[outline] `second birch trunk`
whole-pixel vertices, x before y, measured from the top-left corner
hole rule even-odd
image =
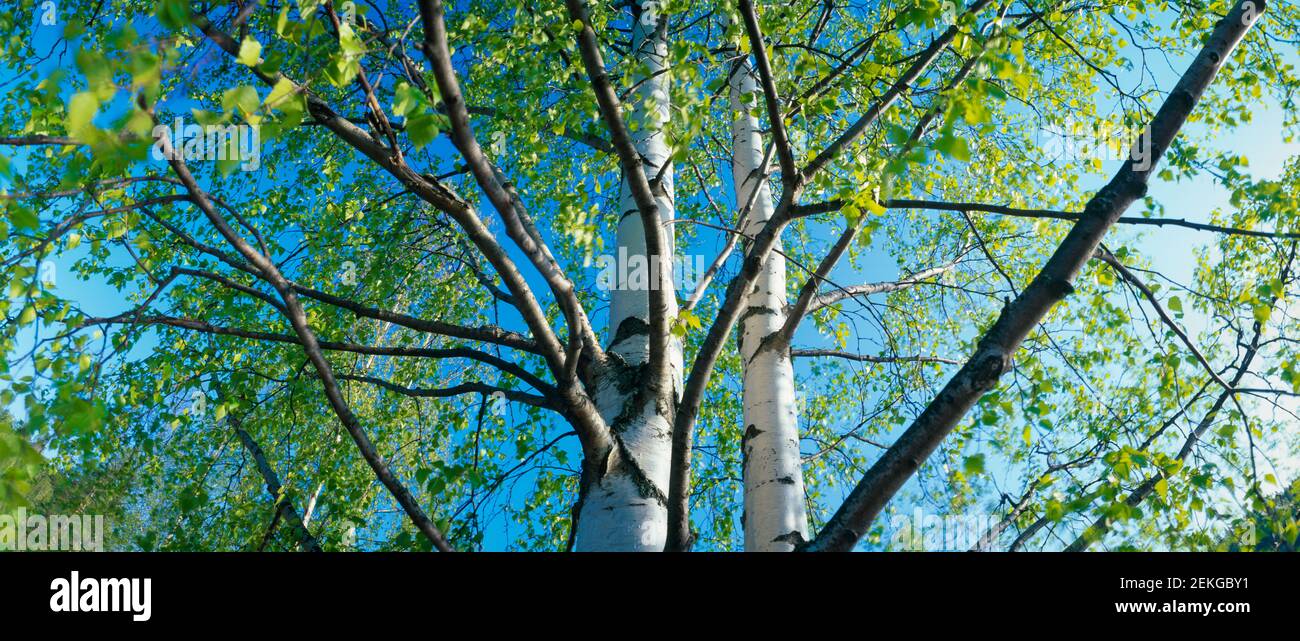
[[[809,537],[805,509],[793,367],[788,344],[770,339],[786,321],[786,264],[779,242],[766,260],[752,290],[747,297],[740,323],[739,347],[743,370],[743,454],[745,551],[789,551]],[[743,226],[746,238],[756,236],[773,214],[773,204],[764,161],[764,143],[754,111],[761,102],[753,68],[744,60],[731,78],[733,148],[732,171],[738,208],[751,207]]]

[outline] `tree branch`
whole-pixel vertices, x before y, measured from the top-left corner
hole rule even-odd
[[[1083,215],[1033,281],[1003,312],[981,339],[977,351],[883,456],[870,468],[818,536],[802,549],[814,551],[852,550],[885,505],[975,403],[1012,365],[1012,356],[1024,339],[1056,303],[1073,291],[1072,280],[1092,256],[1106,232],[1133,202],[1145,194],[1149,177],[1219,69],[1250,29],[1257,7],[1262,10],[1264,3],[1257,0],[1241,0],[1219,24],[1148,126],[1139,144],[1149,143],[1148,155],[1132,154],[1110,182],[1089,201]],[[1132,156],[1150,159],[1140,167]]]
[[[876,356],[857,354],[847,351],[824,349],[791,349],[791,357],[831,357],[861,362],[882,363],[914,362],[923,363],[939,363],[956,365],[961,364],[960,361],[938,357],[920,356]]]
[[[466,347],[432,348],[393,346],[370,346],[347,342],[319,341],[320,348],[325,350],[379,356],[413,357],[434,359],[465,358],[484,363],[522,380],[544,394],[555,394],[555,388],[515,363],[500,358],[492,354]],[[138,316],[131,312],[112,317],[93,317],[82,320],[76,327],[100,325],[128,324],[169,326],[208,334],[284,344],[302,345],[301,339],[293,334],[274,333],[215,325],[206,321],[166,316]]]
[[[851,144],[897,100],[929,67],[948,46],[959,32],[958,24],[953,24],[933,41],[920,55],[907,71],[851,126],[812,160],[804,170],[804,174],[810,177],[823,169],[847,147]],[[993,0],[976,0],[966,10],[962,16],[975,15]]]
[[[1188,434],[1174,459],[1178,461],[1186,460],[1195,448],[1200,439],[1213,423],[1225,403],[1239,391],[1236,387],[1245,377],[1254,358],[1258,355],[1265,324],[1254,321],[1252,338],[1230,383],[1224,383],[1216,377],[1224,389],[1194,430]],[[1064,550],[1070,552],[1084,551],[1093,543],[1101,539],[1110,529],[1114,521],[1110,514],[1102,514]],[[1125,499],[1125,504],[1132,508],[1140,505],[1156,488],[1159,483],[1168,478],[1168,474],[1162,471],[1147,478]],[[1286,282],[1295,256],[1295,245],[1293,244],[1289,257],[1282,269],[1281,279]],[[1269,301],[1270,308],[1276,306],[1279,297],[1275,296]]]
[[[377,451],[337,386],[330,364],[325,358],[314,332],[310,327],[303,309],[292,287],[269,258],[259,253],[232,229],[199,186],[189,171],[182,154],[176,152],[168,136],[164,134],[158,142],[174,172],[194,198],[194,202],[223,237],[248,261],[260,270],[263,276],[282,298],[289,320],[300,340],[302,348],[315,369],[331,407],[380,481],[390,492],[422,533],[441,551],[452,550],[437,527],[419,506],[412,494],[391,471],[383,457]]]
[[[323,551],[317,539],[313,536],[282,487],[279,477],[268,461],[263,451],[257,442],[242,426],[240,420],[232,414],[227,417],[242,444],[253,458],[257,468],[264,481],[267,492],[273,500],[279,518],[285,519],[294,529],[304,550],[315,552]]]
[[[1213,380],[1225,390],[1231,390],[1233,386],[1224,381],[1186,333],[1169,315],[1154,293],[1134,274],[1129,270],[1110,252],[1102,245],[1096,252],[1097,257],[1112,268],[1127,282],[1139,290],[1153,307],[1161,320],[1185,345]]]
[[[923,283],[928,279],[946,273],[954,267],[955,263],[931,268],[914,273],[896,281],[872,283],[829,290],[813,299],[806,312],[811,313],[849,298],[899,291]]]
[[[611,134],[611,141],[617,153],[625,180],[636,204],[644,231],[648,264],[658,268],[649,287],[650,311],[648,374],[656,393],[662,394],[671,389],[671,383],[667,380],[669,368],[668,353],[672,320],[669,316],[669,296],[674,294],[664,285],[670,280],[665,273],[670,266],[663,258],[671,253],[653,190],[622,114],[622,105],[610,82],[598,42],[582,0],[564,0],[571,20],[583,23],[577,37],[579,50],[603,119]]]
[[[579,341],[592,359],[599,359],[602,349],[585,311],[577,298],[574,286],[546,245],[517,193],[485,156],[475,137],[466,106],[450,57],[441,0],[420,0],[419,8],[424,28],[424,52],[430,59],[432,70],[450,121],[452,141],[465,159],[477,183],[496,209],[504,222],[510,237],[542,275],[563,310],[574,341]],[[576,380],[564,384],[577,384]]]
[[[780,103],[764,39],[752,0],[739,0],[739,8],[756,65],[766,105],[773,143],[782,173],[782,181],[788,192],[800,179],[785,127],[785,118],[781,112]]]
[[[337,136],[385,169],[418,197],[450,215],[465,232],[469,239],[494,267],[518,303],[517,308],[538,343],[541,353],[557,376],[563,372],[563,351],[551,328],[544,312],[521,273],[468,202],[440,182],[427,175],[419,173],[393,156],[387,148],[353,123],[337,114],[321,99],[279,72],[269,76],[253,68],[253,73],[266,84],[273,86],[282,79],[293,84],[293,90],[305,96],[309,113]],[[238,57],[238,45],[229,36],[212,25],[204,15],[192,14],[192,20],[201,31],[231,57]]]
[[[715,319],[701,343],[685,383],[674,421],[672,471],[681,478],[670,485],[669,505],[680,504],[688,492],[690,457],[694,426],[714,367],[730,334],[739,318],[743,301],[758,275],[768,255],[776,245],[782,232],[791,220],[795,205],[804,186],[866,128],[890,108],[895,101],[929,66],[942,50],[948,46],[956,32],[954,25],[941,40],[928,47],[917,62],[894,83],[882,98],[876,101],[854,126],[820,154],[782,193],[772,216],[754,238],[748,249],[740,272],[729,283]],[[991,0],[977,0],[966,12],[972,14],[988,4]],[[846,230],[847,235],[857,230]]]
[[[338,379],[368,383],[402,395],[417,398],[447,398],[465,394],[476,393],[485,396],[501,395],[509,400],[540,408],[554,410],[561,409],[551,400],[544,397],[490,385],[476,381],[467,381],[447,388],[413,388],[400,385],[375,377],[359,375],[339,374]]]
[[[959,212],[979,212],[1035,219],[1054,219],[1078,222],[1083,217],[1084,213],[1045,209],[1020,208],[988,203],[951,202],[903,199],[892,199],[880,204],[887,209],[912,209]],[[1116,224],[1155,226],[1159,227],[1170,226],[1230,235],[1294,240],[1300,238],[1300,232],[1282,232],[1254,230],[1190,221],[1184,219],[1151,217],[1153,218],[1124,216],[1116,220]],[[797,206],[793,215],[795,218],[837,211],[847,204],[841,198],[819,203]]]

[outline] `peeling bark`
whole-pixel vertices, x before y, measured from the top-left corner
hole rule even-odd
[[[651,288],[664,288],[669,319],[677,314],[676,299],[670,277],[673,241],[671,225],[664,228],[664,252],[646,287],[629,287],[628,283],[613,283],[610,295],[609,342],[604,362],[595,369],[593,397],[598,411],[610,427],[613,444],[599,469],[584,469],[582,496],[577,515],[574,549],[581,551],[663,551],[667,533],[667,503],[673,416],[681,387],[682,353],[679,340],[667,341],[668,390],[660,390],[650,367],[652,350]],[[649,74],[634,76],[629,118],[636,126],[630,135],[651,185],[660,222],[671,220],[675,212],[672,161],[662,128],[669,115],[669,78],[666,65],[667,50],[666,27],[662,19],[648,26],[634,6],[633,54]],[[615,248],[616,255],[654,267],[636,196],[625,174],[620,190],[620,215]]]

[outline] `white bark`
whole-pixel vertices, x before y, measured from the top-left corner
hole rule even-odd
[[[743,369],[743,423],[744,529],[746,551],[789,551],[809,537],[805,510],[793,368],[788,345],[765,340],[780,329],[786,320],[786,263],[778,240],[746,300],[740,328],[739,344]],[[747,237],[757,235],[774,213],[769,183],[763,174],[764,145],[755,111],[762,103],[753,69],[746,60],[731,78],[731,100],[733,115],[733,177],[738,208],[753,203],[743,227]]]
[[[308,526],[312,519],[316,505],[323,488],[324,483],[322,480],[318,485],[312,496],[310,498],[304,510],[303,523],[304,527]]]
[[[575,531],[575,549],[585,551],[663,551],[667,530],[667,490],[670,472],[672,408],[657,405],[652,394],[637,394],[647,383],[640,374],[649,356],[650,285],[672,288],[674,283],[650,278],[653,268],[648,259],[644,227],[626,180],[622,181],[616,248],[617,271],[633,278],[612,284],[608,335],[610,360],[598,376],[593,400],[614,434],[616,445],[603,470],[587,481]],[[628,122],[648,180],[659,179],[661,188],[655,191],[660,220],[671,220],[675,213],[672,158],[662,130],[669,116],[669,79],[666,69],[667,44],[664,29],[634,13],[633,43],[635,56],[649,74],[633,74],[636,89],[625,103],[630,107]],[[668,354],[675,396],[680,395],[682,362],[681,343],[673,340]],[[669,314],[676,315],[676,297],[669,296]],[[668,226],[666,247],[671,251],[674,235]],[[671,272],[671,255],[665,256],[664,272]]]

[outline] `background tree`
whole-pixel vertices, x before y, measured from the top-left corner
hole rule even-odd
[[[110,510],[139,549],[834,549],[898,547],[897,515],[992,513],[963,548],[1219,548],[1284,485],[1296,444],[1296,327],[1291,315],[1300,163],[1270,175],[1251,174],[1245,154],[1266,150],[1241,138],[1257,111],[1280,111],[1279,138],[1295,133],[1297,7],[1258,0],[1185,2],[1020,0],[831,2],[511,2],[25,0],[0,12],[6,93],[0,127],[5,282],[0,401],[19,418],[0,443],[7,458],[41,443],[40,464],[72,479],[129,470]],[[1168,185],[1226,192],[1229,206],[1211,211],[1165,212]],[[19,503],[29,487],[9,480],[2,499]]]

